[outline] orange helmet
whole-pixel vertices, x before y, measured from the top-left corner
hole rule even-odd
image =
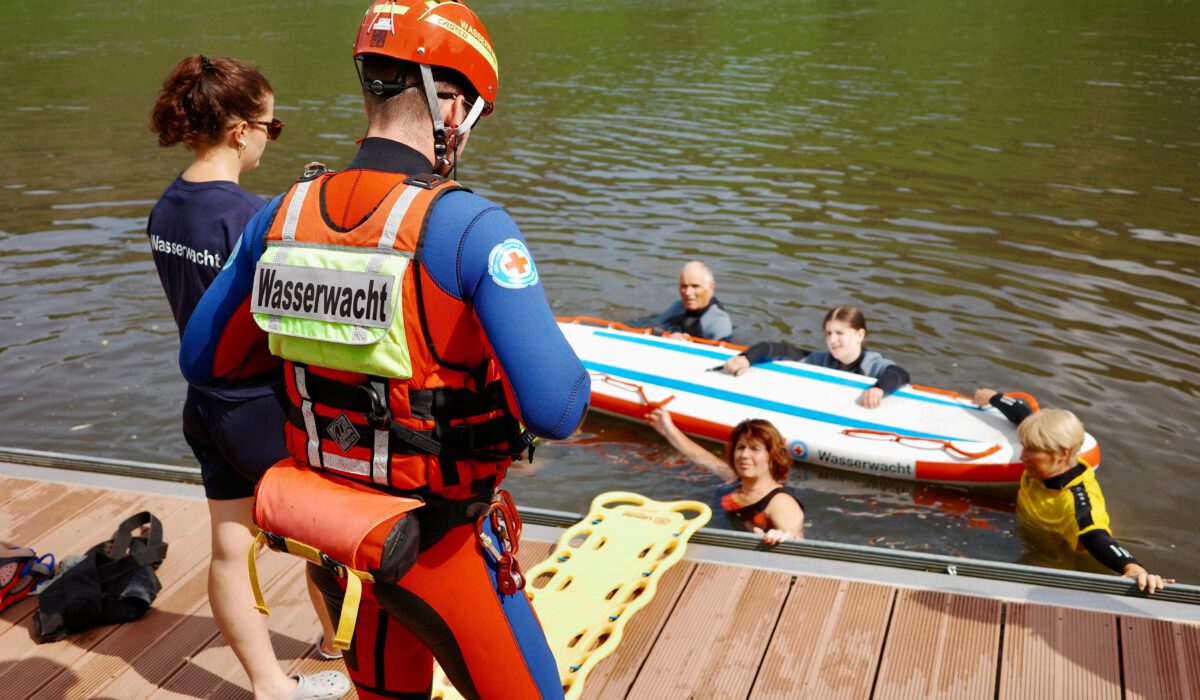
[[[498,63],[486,30],[479,18],[465,5],[456,0],[437,2],[433,0],[404,0],[412,5],[386,1],[372,3],[367,9],[355,39],[354,56],[377,54],[415,63],[452,69],[462,74],[471,84],[485,103],[483,115],[491,113],[498,91]]]

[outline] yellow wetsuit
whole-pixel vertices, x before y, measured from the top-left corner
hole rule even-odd
[[[1027,473],[1022,475],[1017,500],[1017,514],[1020,519],[1032,525],[1059,534],[1074,550],[1081,545],[1101,563],[1120,574],[1128,563],[1136,563],[1136,559],[1113,538],[1104,497],[1092,468],[1080,459],[1078,464],[1065,472],[1046,480],[1031,478]]]
[[[1063,537],[1072,548],[1077,547],[1081,535],[1094,530],[1103,530],[1111,534],[1110,523],[1101,489],[1091,468],[1082,462],[1063,473],[1044,481],[1030,477],[1028,473],[1022,475],[1017,500],[1017,513],[1019,518],[1031,524],[1056,533]]]

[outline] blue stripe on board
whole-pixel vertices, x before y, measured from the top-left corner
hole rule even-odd
[[[723,362],[732,355],[694,345],[684,345],[659,341],[653,337],[624,335],[608,331],[598,330],[593,333],[601,337],[628,342],[710,358]],[[757,369],[777,372],[840,385],[861,388],[866,388],[874,384],[868,380],[859,380],[831,375],[772,362],[756,365]],[[981,411],[985,410],[976,406],[916,394],[903,389],[894,392],[893,396],[960,408],[966,410]]]
[[[866,429],[893,432],[903,435],[961,442],[978,442],[972,440],[916,431],[877,423],[856,420],[839,415],[823,412],[704,386],[585,360],[583,364],[589,370],[610,375],[621,379],[659,386],[740,405],[851,428]]]

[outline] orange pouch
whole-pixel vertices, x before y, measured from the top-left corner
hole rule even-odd
[[[419,549],[419,528],[417,520],[408,516],[409,512],[422,505],[422,501],[384,492],[367,485],[310,468],[292,460],[285,460],[268,469],[257,485],[253,518],[260,531],[258,539],[274,549],[300,556],[346,580],[346,592],[334,646],[343,650],[349,647],[364,582],[395,583],[416,563]],[[257,580],[254,547],[249,554],[251,577],[258,609],[265,614],[269,614]]]

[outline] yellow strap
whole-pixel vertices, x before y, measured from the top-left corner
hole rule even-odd
[[[304,558],[309,561],[319,565],[323,564],[322,563],[321,553],[319,549],[295,540],[284,537],[284,542],[288,553],[294,554]]]
[[[349,649],[354,631],[362,593],[362,583],[358,575],[347,576],[347,585],[337,629],[332,643],[334,648],[344,650]]]
[[[260,529],[257,535],[249,550],[249,568],[250,580],[255,600],[255,608],[264,615],[269,615],[270,611],[265,602],[259,582],[256,566],[256,552],[260,543],[266,543],[266,536]]]
[[[336,634],[333,640],[333,646],[338,649],[345,650],[349,649],[352,639],[362,595],[362,581],[374,583],[373,576],[368,572],[357,570],[343,564],[339,576],[346,578],[347,584]],[[256,603],[255,608],[264,614],[270,614],[261,590],[257,575],[255,554],[259,543],[268,541],[266,533],[260,530],[250,550],[249,559],[250,580]],[[317,565],[324,566],[320,550],[304,543],[285,537],[283,539],[287,552],[303,558]]]

